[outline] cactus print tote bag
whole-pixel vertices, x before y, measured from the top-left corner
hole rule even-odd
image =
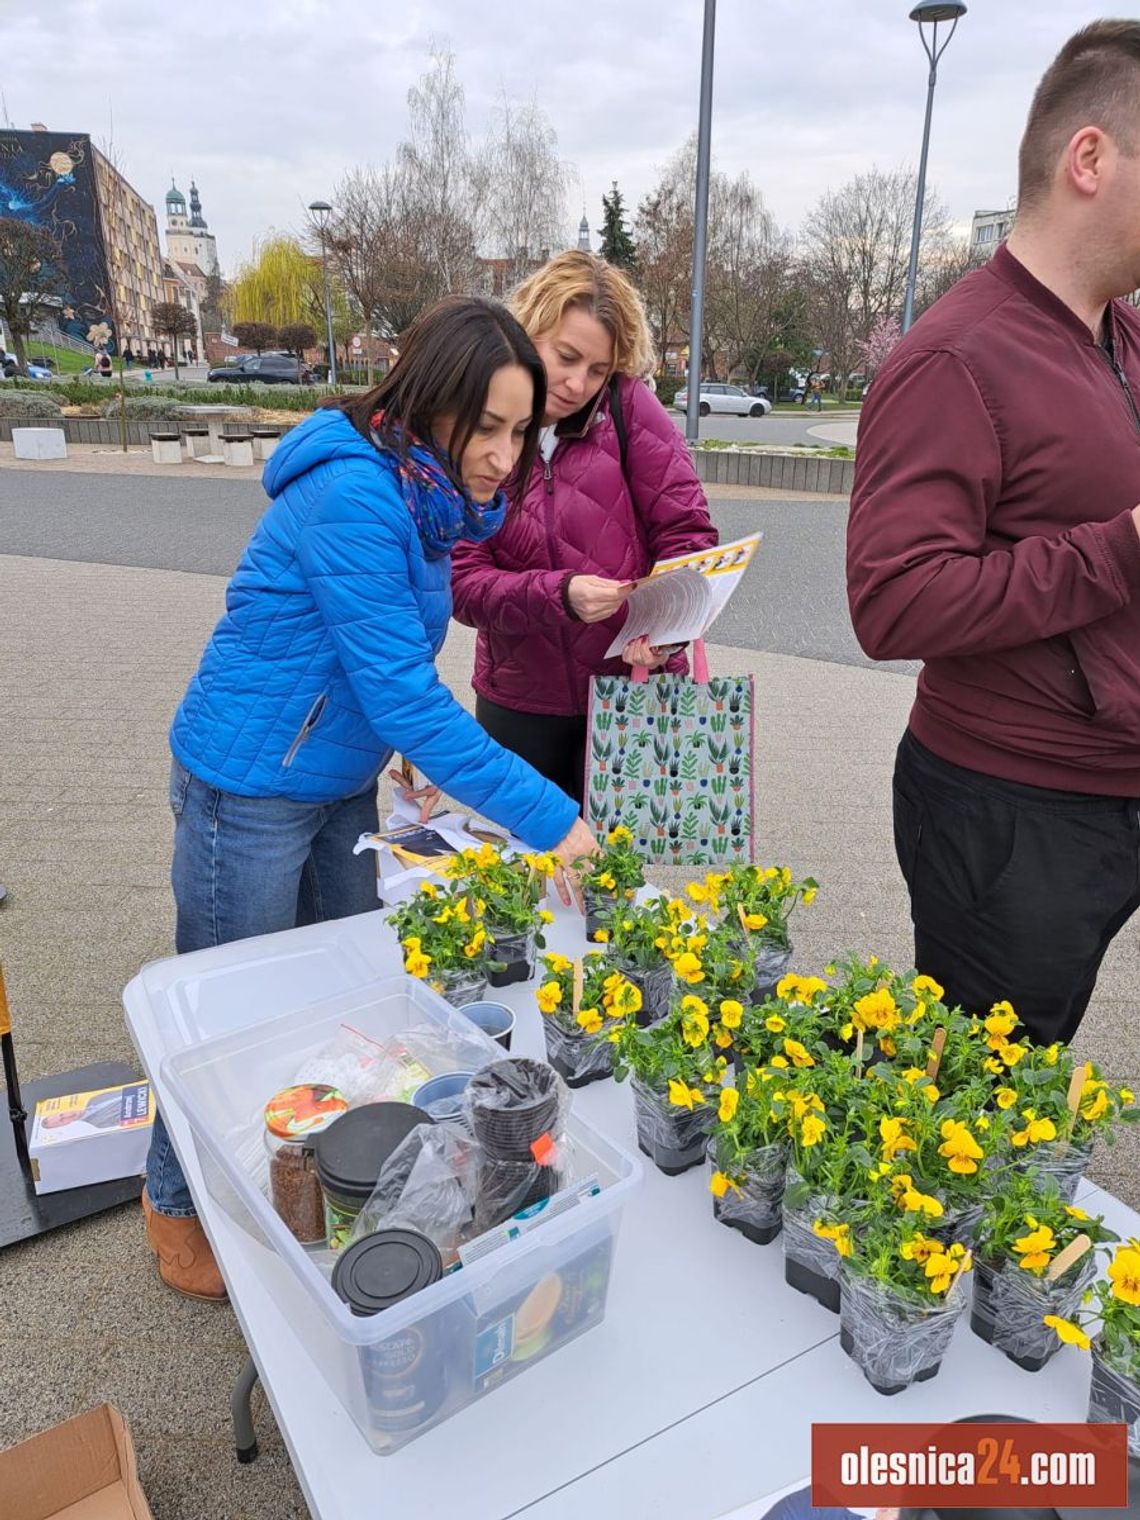
[[[637,849],[647,861],[670,865],[713,865],[751,861],[753,831],[754,691],[752,676],[709,677],[703,643],[693,645],[692,677],[650,672],[647,677],[597,677],[592,681],[588,725],[584,815],[593,832],[602,839],[618,824],[632,831]]]

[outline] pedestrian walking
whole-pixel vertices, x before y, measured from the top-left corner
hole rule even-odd
[[[172,872],[178,953],[376,908],[375,872],[369,856],[352,854],[359,835],[377,830],[377,776],[396,750],[462,804],[569,864],[596,848],[574,801],[487,735],[441,682],[435,667],[451,611],[450,554],[460,540],[487,538],[501,527],[507,508],[501,488],[517,465],[529,479],[546,395],[542,363],[522,328],[504,308],[475,298],[451,298],[424,312],[404,339],[398,364],[374,390],[333,400],[286,436],[262,476],[270,501],[227,590],[226,608],[172,723],[170,803],[176,820]],[[224,1287],[160,1114],[154,1126],[144,1199],[148,1238],[167,1284],[194,1297],[224,1298]]]
[[[1140,904],[1140,314],[1124,299],[1140,280],[1140,21],[1093,22],[1066,43],[1036,89],[1020,149],[1018,211],[1013,233],[984,267],[963,279],[919,320],[879,370],[861,417],[848,538],[848,591],[855,632],[870,657],[924,661],[894,776],[895,844],[910,896],[917,968],[943,984],[949,1001],[981,1013],[1008,999],[1037,1042],[1070,1041],[1088,1005],[1105,950]]]

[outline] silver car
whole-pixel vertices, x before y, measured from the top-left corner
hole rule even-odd
[[[714,412],[760,418],[772,411],[772,404],[767,398],[749,394],[740,386],[724,383],[702,382],[699,394],[699,414],[704,417]],[[687,389],[679,390],[674,399],[675,408],[682,411],[687,409]]]

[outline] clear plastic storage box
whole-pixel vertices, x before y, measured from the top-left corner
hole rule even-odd
[[[602,1321],[624,1198],[642,1175],[639,1161],[606,1139],[571,1110],[568,1131],[578,1176],[595,1176],[600,1190],[405,1300],[372,1317],[356,1317],[330,1285],[327,1259],[297,1243],[265,1193],[263,1103],[292,1080],[302,1062],[316,1055],[345,1023],[380,1042],[390,1042],[414,1028],[439,1035],[433,1074],[501,1059],[502,1050],[422,983],[400,975],[205,1042],[166,1058],[162,1074],[190,1123],[206,1186],[214,1202],[263,1249],[259,1275],[323,1376],[376,1452],[392,1452]]]

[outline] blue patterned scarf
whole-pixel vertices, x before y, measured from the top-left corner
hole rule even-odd
[[[451,480],[434,454],[417,438],[409,436],[406,458],[401,458],[395,449],[389,449],[396,461],[403,497],[417,529],[426,558],[434,560],[447,556],[459,540],[484,541],[498,531],[505,519],[506,503],[501,490],[487,504],[479,504]],[[385,414],[380,410],[371,417],[373,441],[378,447],[386,447],[380,433]]]

